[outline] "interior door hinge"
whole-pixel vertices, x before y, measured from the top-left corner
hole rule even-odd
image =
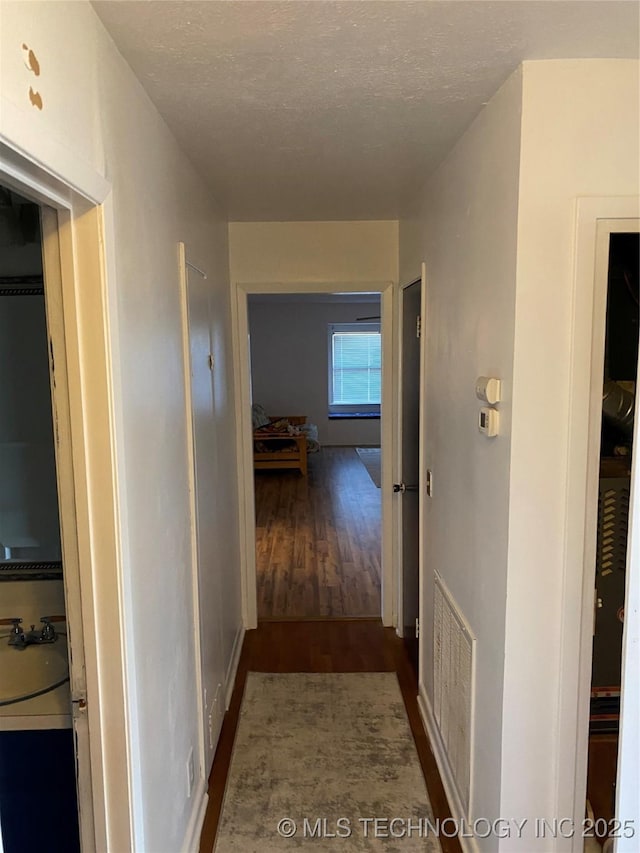
[[[419,639],[420,633],[420,631],[419,618],[416,618],[415,623],[415,633],[416,639]]]
[[[422,319],[420,315],[417,315],[416,320],[416,336],[417,338],[421,338],[422,325]]]
[[[210,370],[213,370],[214,366],[214,358],[213,354],[209,353],[208,356],[208,365]]]

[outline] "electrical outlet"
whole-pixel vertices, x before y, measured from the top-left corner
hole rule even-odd
[[[194,763],[193,748],[190,748],[189,754],[186,765],[187,775],[187,797],[190,798],[192,794],[195,780],[195,772]]]

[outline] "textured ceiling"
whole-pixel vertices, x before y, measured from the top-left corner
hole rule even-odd
[[[404,200],[419,186],[486,102],[523,59],[610,57],[638,57],[639,4],[632,0],[593,2],[578,0],[466,0],[419,0],[208,0],[204,2],[161,0],[95,0],[93,5],[120,50],[231,220],[396,219]]]

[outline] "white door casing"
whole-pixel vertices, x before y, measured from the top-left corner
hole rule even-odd
[[[251,411],[251,371],[248,342],[249,333],[247,299],[249,294],[288,294],[380,292],[381,298],[382,371],[381,454],[382,550],[381,616],[384,626],[397,626],[397,602],[396,525],[393,515],[393,478],[395,470],[393,451],[397,426],[395,385],[394,378],[397,368],[394,341],[394,314],[395,290],[393,282],[308,282],[303,284],[288,282],[232,283],[233,356],[237,430],[236,437],[238,467],[239,495],[241,585],[243,622],[245,629],[257,628],[257,612],[253,454]]]
[[[81,849],[91,849],[96,840],[93,816],[92,787],[83,620],[80,587],[80,572],[72,452],[64,321],[62,302],[62,285],[57,213],[51,208],[41,205],[42,248],[51,396],[54,427],[54,436],[63,564],[63,575],[68,641],[70,653],[70,683],[72,707],[72,717],[76,754],[78,809]]]
[[[595,551],[596,545],[600,431],[604,358],[609,233],[639,230],[640,199],[632,197],[578,199],[576,209],[576,243],[573,303],[569,414],[569,451],[565,513],[565,559],[562,594],[561,670],[558,725],[559,743],[555,795],[556,812],[559,817],[571,817],[578,827],[584,818],[586,790],[591,670]],[[633,738],[624,722],[634,715],[638,719],[638,705],[633,706],[633,695],[637,697],[637,647],[628,639],[637,629],[632,608],[625,629],[623,652],[623,714],[619,754],[633,749]],[[630,542],[627,571],[627,596],[637,593],[638,567],[634,534],[634,516],[640,511],[634,502],[630,510]],[[578,832],[564,844],[573,853],[582,853],[583,838]],[[617,788],[618,804],[627,802],[626,778]],[[631,491],[636,494],[640,472],[634,462]],[[634,685],[627,691],[627,681],[630,671],[635,677]],[[639,830],[640,813],[636,813],[636,834]],[[636,849],[620,845],[619,851]],[[632,670],[634,653],[636,657],[636,669]]]

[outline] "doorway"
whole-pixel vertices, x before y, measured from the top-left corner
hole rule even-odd
[[[604,359],[594,366],[594,380],[602,378],[602,400],[598,459],[597,534],[595,557],[595,594],[587,787],[587,797],[594,820],[595,833],[607,852],[614,842],[608,838],[616,817],[616,783],[618,764],[627,560],[636,402],[636,380],[638,372],[638,338],[640,323],[640,237],[639,233],[615,231],[615,225],[609,233],[606,247],[606,309],[604,335]]]
[[[380,435],[381,457],[380,495],[382,528],[381,545],[380,614],[385,625],[390,626],[396,624],[397,603],[393,562],[392,483],[392,465],[391,461],[393,421],[392,382],[393,361],[392,334],[393,302],[393,286],[391,282],[375,283],[313,283],[304,287],[294,283],[278,283],[236,284],[232,301],[236,387],[236,418],[240,427],[237,438],[239,463],[241,516],[244,521],[241,532],[243,612],[245,628],[255,628],[258,620],[256,556],[255,548],[256,536],[254,471],[254,432],[252,418],[251,360],[249,342],[249,297],[255,295],[330,294],[378,294],[380,298],[381,348],[382,353]],[[267,414],[279,415],[300,414],[292,412],[275,412]]]
[[[349,294],[298,293],[248,295],[254,465],[255,475],[258,619],[381,618],[381,483],[380,472],[381,365],[380,297],[379,293]]]
[[[84,646],[78,606],[79,592],[77,530],[70,454],[64,333],[60,309],[60,274],[56,213],[7,187],[0,187],[0,377],[4,414],[0,421],[0,580],[3,604],[1,649],[4,675],[0,698],[0,829],[5,853],[27,846],[47,846],[53,838],[68,851],[80,850],[80,843],[92,844],[94,838],[84,674]],[[51,782],[33,786],[33,766],[52,766]],[[40,820],[31,819],[35,809]]]

